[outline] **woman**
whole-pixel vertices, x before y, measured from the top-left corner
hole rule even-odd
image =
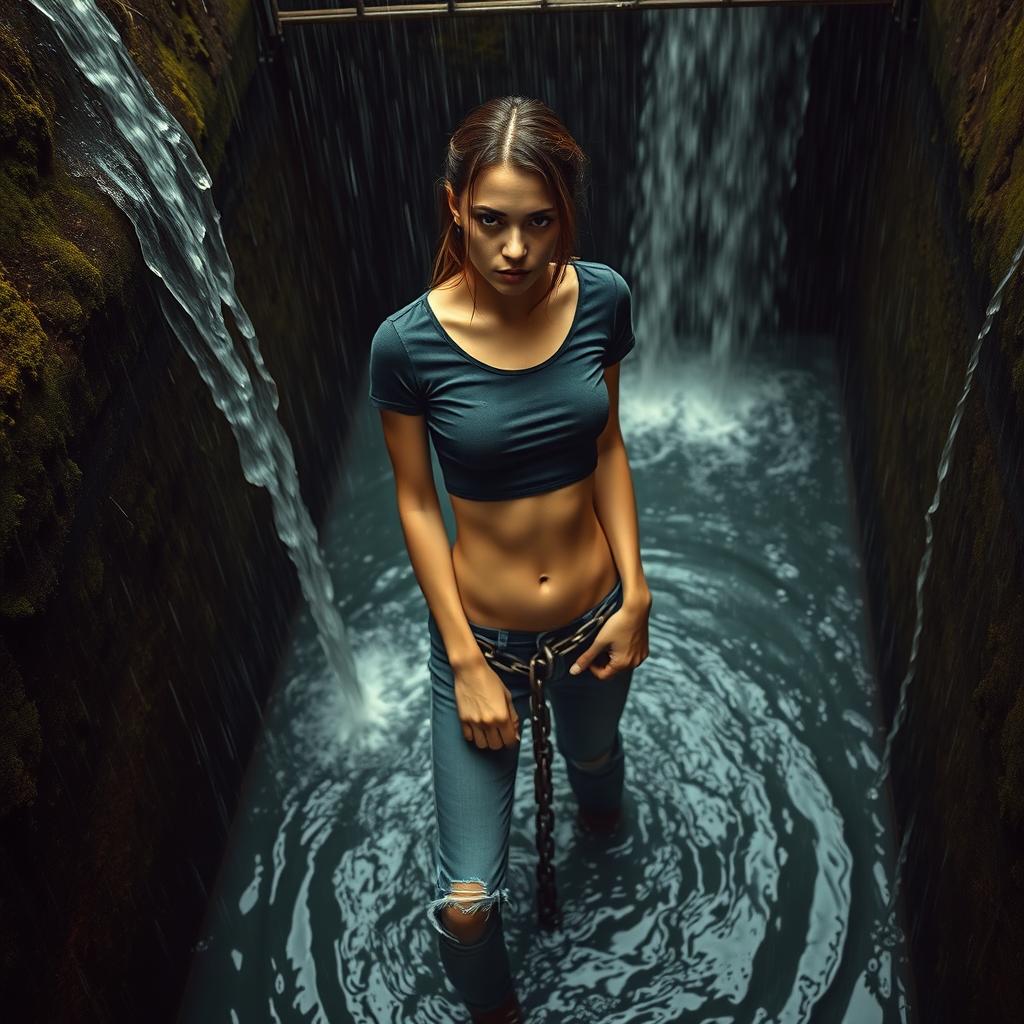
[[[530,687],[508,665],[577,635],[582,625],[604,622],[594,636],[554,657],[543,691],[554,713],[555,734],[584,828],[608,833],[619,824],[625,758],[618,726],[634,668],[648,657],[648,620],[653,601],[641,567],[634,490],[618,421],[618,361],[634,346],[629,288],[618,273],[601,263],[570,258],[575,239],[575,201],[582,196],[586,157],[551,110],[540,101],[514,96],[491,100],[471,112],[450,138],[440,201],[442,233],[429,290],[382,322],[370,347],[370,400],[378,408],[395,479],[400,520],[412,567],[429,609],[433,781],[437,816],[436,897],[429,906],[444,969],[476,1021],[521,1021],[502,930],[501,901],[511,901],[505,882],[521,719],[530,712]],[[450,549],[431,470],[428,429],[440,462],[457,525],[457,539]],[[487,664],[494,651],[502,664]]]

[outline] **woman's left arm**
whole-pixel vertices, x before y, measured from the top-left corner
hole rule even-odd
[[[577,657],[570,671],[573,676],[589,666],[606,648],[610,648],[610,664],[591,669],[601,679],[627,667],[634,667],[649,656],[647,634],[652,597],[643,570],[640,555],[637,509],[629,462],[618,419],[618,393],[619,363],[605,368],[605,379],[609,396],[609,419],[598,441],[598,461],[594,476],[594,508],[610,547],[623,587],[623,605],[603,626],[588,649]]]

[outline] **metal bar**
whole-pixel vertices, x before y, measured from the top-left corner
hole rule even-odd
[[[446,0],[424,3],[366,5],[362,0],[357,0],[358,7],[345,7],[297,10],[278,10],[277,15],[280,24],[387,19],[399,20],[448,16],[474,16],[521,13],[534,11],[553,12],[575,11],[643,10],[683,8],[817,6],[892,6],[899,0]]]

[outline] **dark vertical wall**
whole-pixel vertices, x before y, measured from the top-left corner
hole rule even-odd
[[[296,574],[274,532],[268,496],[243,480],[236,441],[191,362],[163,323],[157,293],[162,286],[144,265],[132,227],[94,183],[68,174],[58,139],[61,46],[27,3],[0,14],[0,723],[0,978],[6,1019],[40,1021],[173,1019],[247,764],[298,594]],[[190,134],[216,179],[226,241],[236,267],[238,292],[256,327],[266,362],[281,387],[280,417],[294,444],[304,496],[318,522],[336,474],[346,418],[345,385],[354,387],[344,350],[351,340],[332,295],[320,296],[308,285],[321,261],[344,265],[344,244],[322,219],[291,221],[273,213],[327,191],[315,168],[306,172],[290,118],[281,118],[273,69],[257,63],[257,35],[249,0],[133,0],[134,16],[114,0],[101,1],[160,97]]]
[[[898,26],[887,9],[829,10],[814,52],[808,118],[790,216],[799,237],[790,317],[805,328],[830,331],[837,339],[878,669],[887,720],[891,722],[912,649],[918,575],[925,546],[925,514],[935,494],[940,458],[967,376],[970,351],[994,292],[1024,231],[1024,9],[1017,3],[927,1],[904,6],[919,16]],[[982,349],[933,522],[935,547],[923,595],[923,628],[905,722],[895,747],[892,780],[899,833],[913,823],[902,884],[921,1022],[1024,1020],[1024,690],[1020,668],[1024,654],[1024,477],[1024,280],[1017,274]]]

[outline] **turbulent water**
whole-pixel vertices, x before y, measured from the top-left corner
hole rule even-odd
[[[323,657],[348,697],[348,721],[354,723],[363,705],[346,632],[335,605],[332,580],[324,564],[315,527],[302,499],[291,442],[277,417],[278,389],[263,361],[255,330],[235,291],[233,267],[223,241],[219,214],[211,198],[211,179],[189,137],[156,96],[132,60],[114,27],[92,0],[30,0],[49,21],[81,77],[66,81],[72,92],[64,114],[77,121],[75,130],[63,132],[65,143],[74,147],[64,155],[76,173],[90,176],[109,194],[134,225],[146,264],[165,286],[159,296],[166,320],[189,355],[236,437],[245,480],[268,490],[277,532],[296,568],[302,593],[317,622]],[[254,373],[229,333],[224,307],[230,310]]]
[[[649,659],[637,669],[622,725],[627,754],[628,824],[622,837],[606,846],[574,833],[572,799],[560,760],[554,769],[556,867],[565,927],[549,936],[535,925],[531,741],[524,733],[512,830],[506,934],[524,1005],[538,1022],[892,1022],[906,1020],[901,958],[883,946],[893,855],[886,816],[863,798],[878,767],[879,711],[867,659],[860,572],[844,470],[839,405],[828,346],[813,364],[794,367],[782,356],[759,355],[714,399],[707,356],[662,363],[676,399],[658,409],[630,386],[629,361],[623,364],[621,417],[637,490],[645,569],[654,594]],[[318,681],[313,634],[300,625],[248,784],[249,807],[241,814],[198,954],[182,1021],[228,1020],[445,1022],[458,1018],[457,1001],[441,971],[425,909],[431,893],[434,826],[431,783],[426,608],[408,562],[393,506],[393,486],[376,416],[370,409],[352,448],[360,453],[326,530],[330,557],[345,584],[341,597],[376,720],[351,746],[335,736],[336,696]]]

